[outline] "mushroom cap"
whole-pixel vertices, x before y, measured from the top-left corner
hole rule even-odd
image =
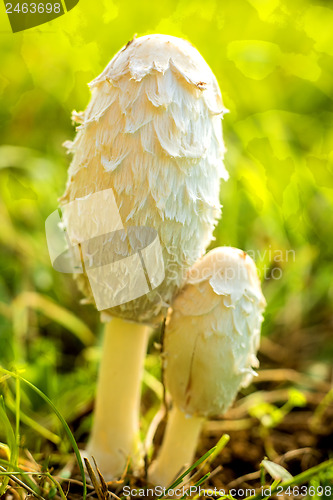
[[[266,303],[261,291],[261,287],[254,262],[245,252],[231,247],[220,247],[211,251],[193,266],[189,272],[187,281],[175,299],[166,326],[164,342],[164,369],[166,387],[170,392],[174,402],[185,414],[207,417],[223,414],[232,403],[239,389],[248,385],[255,373],[252,367],[259,367],[256,355],[259,345],[261,324],[263,320],[263,313]]]
[[[178,79],[182,80],[190,86],[202,90],[208,90],[203,95],[210,110],[218,115],[226,111],[223,105],[220,90],[216,79],[209,66],[194,46],[186,40],[168,35],[154,34],[132,39],[114,57],[99,76],[90,83],[91,88],[108,79],[114,83],[120,80],[124,74],[129,73],[132,79],[140,83],[146,76],[155,73],[162,75],[171,69]],[[170,88],[167,92],[148,96],[148,100],[152,98],[155,106],[165,106],[172,103],[173,93],[178,91]]]
[[[99,238],[87,243],[89,256],[97,255],[106,265],[103,275],[106,285],[103,293],[107,302],[113,297],[112,279],[107,268],[108,256],[114,251],[121,255],[123,246],[111,249],[109,233],[103,240],[103,229],[114,217],[109,208],[92,202],[80,207],[80,217],[77,210],[66,210],[66,206],[76,200],[89,201],[94,194],[105,190],[112,189],[122,226],[148,227],[156,231],[161,245],[165,277],[161,284],[142,296],[103,311],[105,319],[115,316],[148,324],[155,324],[163,318],[174,296],[184,282],[187,271],[204,252],[211,240],[215,224],[220,215],[219,182],[221,178],[228,179],[223,163],[224,147],[222,136],[221,120],[224,110],[217,81],[206,62],[191,44],[181,39],[164,35],[149,35],[131,41],[117,53],[104,70],[91,84],[92,96],[85,113],[74,113],[73,117],[79,124],[74,141],[65,143],[73,157],[69,170],[66,190],[61,200],[64,210],[64,221],[72,245],[78,244],[83,234],[93,238],[98,230]],[[88,302],[95,302],[87,274],[79,274],[75,277]],[[99,255],[103,248],[103,258]]]

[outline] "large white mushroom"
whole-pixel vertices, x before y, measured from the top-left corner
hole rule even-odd
[[[85,272],[77,275],[77,281],[88,302],[95,303],[107,322],[97,390],[93,427],[87,450],[88,455],[93,455],[106,479],[121,475],[129,456],[134,466],[138,459],[139,404],[142,369],[150,329],[162,320],[175,294],[183,284],[186,271],[204,252],[211,239],[216,221],[220,215],[219,190],[220,178],[228,178],[223,163],[224,148],[220,121],[224,111],[217,81],[207,63],[188,41],[164,35],[149,35],[131,41],[117,53],[102,73],[91,84],[92,98],[85,112],[73,114],[79,125],[75,141],[66,144],[74,156],[69,169],[67,188],[61,200],[64,210],[64,221],[71,244],[79,246]],[[142,231],[143,226],[156,230],[161,246],[161,263],[153,255],[151,265],[157,272],[164,268],[165,277],[155,279],[146,268],[139,286],[139,273],[129,272],[119,259],[137,251],[130,241],[124,245],[128,226],[134,226],[141,250],[150,243],[151,233]],[[151,286],[145,292],[142,284],[148,273]],[[110,268],[116,261],[119,265],[117,277]],[[113,231],[125,230],[117,239]]]
[[[248,386],[254,374],[253,367],[259,367],[256,355],[259,345],[260,331],[265,303],[254,262],[245,252],[231,247],[220,247],[211,251],[193,266],[186,283],[174,301],[165,331],[164,346],[164,371],[166,387],[172,396],[173,406],[168,416],[166,431],[162,445],[157,457],[150,467],[149,478],[151,483],[165,487],[170,485],[183,469],[191,465],[204,419],[223,414],[231,404],[240,388]]]

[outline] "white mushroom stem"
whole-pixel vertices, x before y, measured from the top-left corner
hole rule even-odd
[[[157,458],[150,467],[149,474],[149,482],[155,485],[165,487],[170,486],[179,475],[192,465],[204,418],[193,416],[187,416],[179,409],[174,405],[169,413],[165,434],[161,448]]]
[[[151,482],[166,487],[175,477],[182,466],[189,466],[192,461],[199,436],[200,426],[204,418],[222,415],[231,405],[239,390],[250,383],[255,372],[253,368],[258,366],[256,355],[259,345],[260,331],[265,303],[255,265],[252,259],[243,251],[228,247],[221,247],[211,251],[195,264],[189,272],[187,282],[173,302],[166,325],[164,339],[164,378],[165,386],[172,398],[175,408],[171,416],[160,453],[150,467],[149,478]]]
[[[129,322],[119,318],[115,318],[106,324],[104,343],[97,387],[93,427],[89,443],[86,452],[86,456],[94,457],[102,474],[107,481],[122,474],[126,466],[129,457],[134,468],[138,467],[142,459],[139,435],[139,412],[142,375],[150,329],[146,326]]]

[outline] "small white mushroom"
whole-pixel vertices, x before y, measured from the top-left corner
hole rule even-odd
[[[190,43],[181,39],[164,35],[149,35],[131,41],[117,53],[102,73],[91,84],[92,98],[85,112],[73,116],[80,125],[75,140],[67,146],[74,155],[68,174],[67,188],[61,201],[64,206],[66,225],[72,244],[86,245],[85,254],[90,268],[95,258],[107,265],[114,253],[122,254],[121,243],[117,248],[109,244],[110,233],[103,238],[104,228],[115,215],[105,204],[95,205],[93,195],[111,189],[119,212],[119,220],[125,229],[129,226],[152,228],[157,232],[162,249],[165,277],[161,284],[146,293],[103,310],[103,319],[108,321],[97,390],[93,428],[87,451],[94,456],[101,471],[109,479],[121,474],[130,456],[134,467],[138,460],[139,401],[142,370],[150,326],[156,326],[163,319],[176,293],[182,285],[187,271],[204,252],[212,237],[213,230],[220,213],[219,190],[220,178],[228,178],[223,163],[224,147],[222,137],[221,120],[224,110],[217,81],[207,63]],[[103,280],[102,303],[114,303],[114,282],[106,267],[93,283],[97,288]],[[96,302],[87,273],[77,275],[78,284],[89,302]],[[91,201],[89,209],[71,210],[66,210],[66,205],[78,200]],[[135,282],[136,274],[126,276],[118,275],[120,286],[122,277]],[[87,237],[93,238],[96,232],[101,236],[86,243]]]
[[[245,252],[231,247],[220,247],[209,252],[191,268],[186,284],[174,301],[165,331],[164,346],[164,366],[165,384],[172,397],[173,407],[169,413],[165,436],[159,454],[149,469],[149,479],[154,485],[168,486],[183,469],[191,465],[204,419],[223,414],[232,403],[239,389],[248,385],[255,373],[253,369],[259,366],[256,355],[259,345],[260,331],[265,303],[254,262]]]

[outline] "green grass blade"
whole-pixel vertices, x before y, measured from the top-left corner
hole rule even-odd
[[[10,422],[7,416],[5,408],[4,401],[2,396],[0,396],[0,422],[1,426],[4,431],[6,436],[7,442],[10,452],[10,459],[14,466],[17,464],[18,456],[18,450],[15,435]],[[8,485],[9,477],[5,477],[0,487],[0,497],[4,494]]]
[[[175,482],[170,485],[163,494],[156,498],[156,500],[159,500],[165,497],[166,494],[171,490],[175,488],[181,483],[185,476],[186,476],[193,470],[206,460],[208,457],[212,455],[216,449],[216,446],[215,446],[208,451],[199,459],[182,474],[177,478]]]
[[[67,500],[66,496],[62,488],[60,483],[49,473],[46,473],[46,475],[55,486],[60,495],[62,500]]]
[[[40,500],[45,500],[44,497],[40,496],[38,492],[37,493],[35,489],[36,485],[35,486],[34,483],[32,488],[23,482],[18,478],[17,479],[16,475],[25,476],[26,479],[28,479],[28,474],[33,476],[33,473],[18,471],[8,472],[7,470],[3,470],[3,467],[0,466],[0,476],[4,476],[8,480],[10,479],[20,486],[22,488],[32,494],[32,495]],[[40,475],[39,473],[35,473],[35,475]]]
[[[211,473],[209,472],[206,474],[193,485],[194,487],[198,487],[199,486],[207,480]],[[179,499],[182,500],[183,500],[187,498],[187,494],[186,493]],[[196,498],[195,496],[194,498]]]
[[[215,448],[216,448],[214,452],[210,455],[208,462],[208,463],[212,463],[215,459],[225,447],[228,443],[230,439],[230,436],[227,434],[223,434],[222,436],[217,443]]]
[[[14,475],[18,474],[23,477],[24,477],[26,485],[31,489],[37,494],[41,493],[40,492],[40,489],[37,484],[33,481],[32,480],[30,476],[40,476],[45,473],[35,472],[28,472],[24,471],[18,466],[17,465],[17,470],[15,470],[15,466],[11,462],[1,459],[0,460],[0,470],[2,471],[0,475]],[[4,472],[4,470],[8,470],[6,469],[11,468],[13,472]]]
[[[27,385],[43,399],[52,409],[60,421],[66,433],[75,453],[79,467],[82,478],[83,486],[83,499],[85,500],[87,493],[86,480],[83,463],[82,462],[81,455],[74,437],[67,423],[59,411],[51,400],[38,388],[33,384],[16,373],[5,369],[2,367],[0,367],[1,371],[15,378],[18,378]]]
[[[32,429],[46,439],[57,445],[61,442],[61,438],[56,434],[51,431],[29,416],[20,410],[20,421]],[[11,393],[9,391],[6,395],[6,406],[9,410],[15,414],[16,408],[16,403],[12,397]]]
[[[193,485],[196,487],[198,487],[199,486],[207,480],[211,473],[209,472],[206,474]]]
[[[21,390],[20,379],[16,377],[16,385],[15,414],[15,431],[16,443],[17,449],[19,449],[20,443],[20,410],[21,394]],[[16,464],[17,466],[18,464],[18,460]]]

